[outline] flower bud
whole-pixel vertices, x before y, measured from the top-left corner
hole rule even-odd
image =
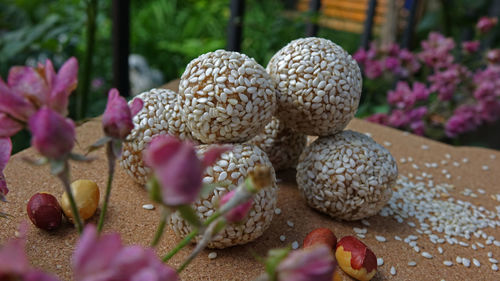
[[[245,218],[252,207],[253,201],[252,197],[248,201],[244,202],[230,210],[229,212],[225,214],[225,218],[230,222],[237,222],[241,221]],[[235,195],[236,191],[237,190],[232,190],[224,195],[221,200],[221,206],[228,202]]]

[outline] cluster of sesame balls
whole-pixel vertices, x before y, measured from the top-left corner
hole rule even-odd
[[[343,130],[356,112],[360,98],[362,81],[359,67],[352,57],[340,47],[329,40],[318,38],[303,38],[291,42],[273,56],[266,69],[245,54],[220,50],[204,54],[190,62],[180,80],[178,93],[164,89],[153,89],[138,95],[144,102],[144,109],[134,117],[135,128],[125,146],[120,164],[137,183],[144,184],[152,171],[142,163],[142,152],[155,135],[169,134],[198,143],[199,154],[205,151],[208,145],[218,143],[230,143],[234,147],[231,151],[224,153],[219,161],[205,171],[204,183],[227,182],[193,204],[199,216],[205,219],[215,212],[219,198],[242,183],[249,172],[257,165],[274,166],[274,170],[297,167],[297,182],[310,206],[340,219],[357,219],[377,213],[390,197],[390,190],[397,174],[396,164],[389,152],[369,138],[361,134]],[[246,219],[238,225],[231,225],[215,238],[208,247],[222,248],[252,241],[261,235],[269,226],[276,206],[277,188],[273,169],[273,185],[255,196],[252,209]],[[168,222],[178,236],[185,236],[191,231],[190,226],[178,214],[174,214]],[[306,135],[315,135],[321,137],[306,148]]]

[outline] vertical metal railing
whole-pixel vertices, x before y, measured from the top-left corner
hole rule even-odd
[[[309,7],[309,11],[310,17],[306,26],[306,29],[305,33],[307,37],[312,37],[317,36],[317,35],[319,28],[317,20],[318,20],[319,11],[321,7],[321,0],[310,0]]]
[[[377,0],[370,0],[366,13],[366,17],[365,19],[363,32],[361,36],[361,46],[365,49],[369,48],[369,44],[372,39],[374,18],[376,10],[377,4]]]
[[[230,12],[231,10],[230,18],[228,23],[227,36],[227,51],[240,51],[241,49],[242,34],[243,18],[245,7],[245,0],[231,0],[230,5]]]
[[[410,48],[411,43],[413,35],[413,31],[415,23],[416,13],[418,1],[416,0],[409,0],[409,13],[407,25],[403,34],[401,45],[402,48]]]
[[[117,88],[123,96],[129,96],[130,92],[129,71],[128,58],[130,50],[130,0],[112,0],[112,30],[113,70],[113,86]]]

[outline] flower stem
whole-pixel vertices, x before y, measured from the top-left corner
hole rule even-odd
[[[166,208],[162,208],[161,213],[160,221],[156,232],[152,242],[151,243],[151,247],[155,247],[158,243],[164,232],[165,227],[166,225],[166,221],[170,214],[170,211]]]
[[[112,141],[111,141],[107,143],[106,148],[106,152],[108,160],[108,178],[105,196],[105,200],[103,204],[97,228],[97,231],[100,233],[102,229],[106,213],[111,191],[115,167],[115,162],[116,158],[113,152],[112,145],[113,145]]]
[[[190,233],[173,249],[166,254],[162,259],[163,262],[166,262],[176,254],[192,240],[198,233],[198,229],[195,229]]]
[[[76,227],[79,234],[81,234],[83,229],[83,224],[74,198],[69,179],[69,166],[67,160],[65,160],[64,167],[63,171],[57,175],[63,184],[65,190],[68,195],[69,200],[71,209],[73,216],[74,223]]]

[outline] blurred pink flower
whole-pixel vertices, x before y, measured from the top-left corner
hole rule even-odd
[[[500,97],[500,65],[489,65],[486,69],[482,70],[478,70],[474,75],[474,81],[476,88],[474,92],[474,97],[479,100],[494,99]]]
[[[447,101],[452,99],[457,87],[460,83],[469,73],[465,67],[457,64],[453,64],[441,71],[437,71],[432,75],[428,77],[428,81],[431,82],[430,91],[438,93],[438,98],[443,101]]]
[[[388,123],[388,115],[384,113],[376,113],[366,118],[366,120],[371,122],[373,123],[377,123],[383,125],[387,125]]]
[[[278,280],[281,281],[331,281],[337,264],[333,257],[329,248],[325,245],[319,244],[319,245],[295,251],[289,254],[277,267]]]
[[[78,63],[74,57],[67,60],[56,75],[51,61],[47,60],[45,65],[40,64],[37,68],[22,66],[15,66],[10,69],[6,84],[0,77],[0,128],[0,136],[11,136],[21,130],[32,115],[41,107],[46,106],[63,115],[67,115],[67,108],[70,93],[76,88],[77,82]]]
[[[418,121],[422,119],[428,112],[428,110],[426,106],[422,106],[412,109],[408,112],[408,116],[410,120],[414,121]]]
[[[222,153],[229,149],[214,146],[206,152],[207,160],[200,160],[197,156],[194,145],[188,141],[184,142],[173,136],[167,135],[159,135],[154,137],[144,153],[144,160],[146,164],[152,167],[161,186],[162,192],[163,204],[170,206],[175,206],[189,204],[193,202],[198,196],[202,186],[202,176],[207,164],[212,164]]]
[[[392,43],[382,46],[381,51],[388,56],[396,57],[399,56],[400,50],[400,48],[398,44],[394,43]]]
[[[402,110],[397,109],[392,111],[388,118],[388,125],[398,128],[399,127],[403,127],[409,124],[411,120],[410,119],[406,112]]]
[[[412,122],[410,125],[410,129],[411,129],[413,133],[422,136],[424,136],[425,130],[425,125],[424,121],[420,120],[418,121]]]
[[[102,125],[106,135],[112,138],[120,140],[125,140],[125,139],[134,127],[132,119],[143,107],[143,101],[139,98],[135,98],[129,106],[124,98],[120,96],[117,89],[113,88],[108,92],[108,100],[106,108],[102,118]]]
[[[488,122],[492,122],[497,121],[500,117],[500,101],[495,99],[490,99],[486,100],[480,100],[476,107],[477,112],[480,118],[484,121]]]
[[[463,133],[472,131],[478,127],[481,123],[481,119],[477,111],[475,106],[471,105],[461,105],[455,110],[453,115],[447,121],[445,125],[445,132],[447,136],[452,138],[458,135]]]
[[[64,117],[58,113],[47,107],[43,107],[29,119],[29,129],[32,135],[31,144],[36,149],[44,156],[53,159],[61,159],[70,153],[74,145],[75,139],[75,126],[72,120]]]
[[[384,67],[383,62],[374,60],[366,60],[364,68],[364,70],[366,77],[370,79],[374,79],[380,77],[383,73],[383,71]]]
[[[385,69],[394,72],[399,72],[400,65],[400,61],[395,57],[386,57],[384,63],[384,65]]]
[[[486,57],[489,63],[492,64],[500,64],[500,49],[492,49],[487,52]]]
[[[452,38],[445,38],[442,34],[435,32],[430,32],[428,39],[421,42],[422,50],[419,54],[419,58],[429,66],[435,68],[442,68],[446,67],[453,62],[454,58],[450,52],[455,46],[455,43]]]
[[[25,252],[26,236],[28,225],[25,223],[21,223],[18,237],[13,238],[0,248],[0,280],[13,280],[36,281],[57,281],[58,279],[48,274],[42,272],[31,267]]]
[[[157,257],[152,249],[135,246],[123,246],[119,234],[115,233],[103,235],[99,236],[95,226],[87,224],[73,254],[72,261],[73,271],[75,280],[80,281],[125,281],[146,280],[169,281],[175,281],[179,280],[175,270],[164,264]]]
[[[417,101],[426,100],[428,97],[430,92],[425,86],[425,85],[419,82],[415,82],[413,85],[413,89],[411,89],[406,81],[398,82],[395,90],[389,91],[387,97],[388,103],[395,106],[400,109],[408,109],[412,107]]]
[[[470,53],[469,54],[477,52],[478,48],[479,50],[480,42],[476,40],[477,41],[467,41],[462,43],[462,47],[466,53]]]
[[[353,58],[357,61],[358,64],[365,64],[367,59],[367,52],[364,48],[360,48],[353,54]]]
[[[401,61],[401,66],[400,72],[399,74],[403,77],[407,77],[412,74],[416,73],[420,68],[420,64],[417,58],[413,53],[406,49],[402,49],[399,54],[399,58]]]
[[[252,207],[253,202],[252,198],[247,201],[230,210],[225,216],[228,222],[237,222],[241,221],[245,218]],[[222,206],[226,203],[233,197],[236,192],[236,189],[224,194],[220,202],[221,206]]]
[[[476,25],[476,27],[479,31],[480,33],[484,33],[483,34],[488,32],[497,24],[498,20],[496,17],[490,17],[484,16],[482,17],[481,17]]]
[[[5,195],[7,195],[8,191],[9,191],[7,187],[6,181],[3,172],[6,166],[8,161],[9,161],[12,149],[12,143],[10,139],[11,138],[0,138],[0,201],[5,201]]]

